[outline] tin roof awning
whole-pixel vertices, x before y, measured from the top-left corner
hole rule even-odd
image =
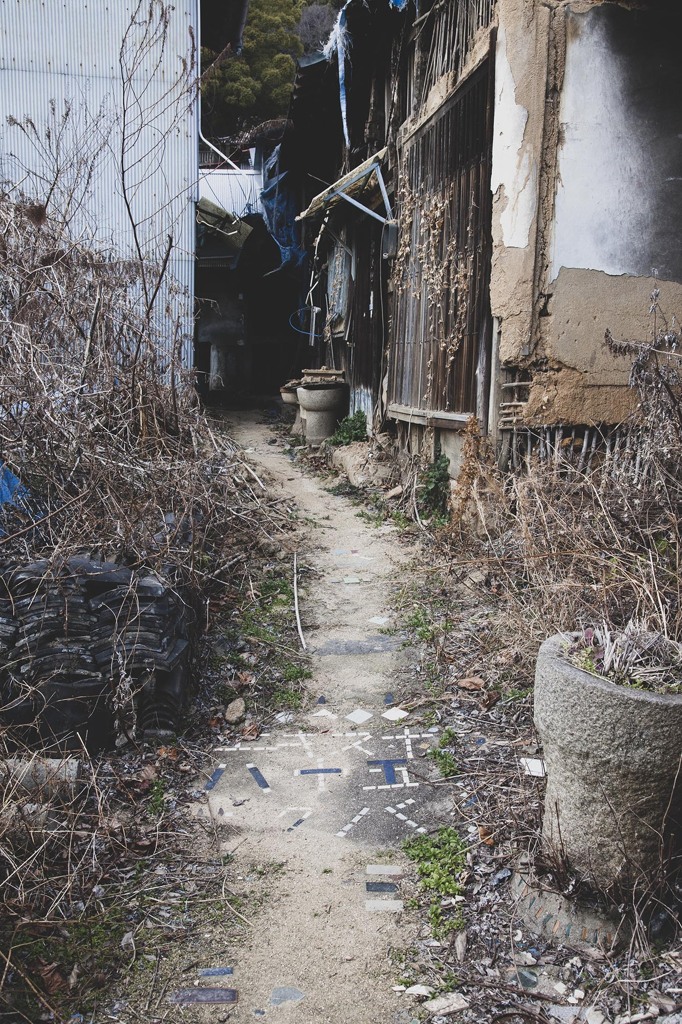
[[[388,150],[384,148],[313,198],[308,207],[295,218],[298,221],[326,213],[331,207],[344,200],[383,224],[392,219],[393,214],[381,170],[381,164]],[[385,216],[381,215],[360,200],[370,195],[378,186],[385,208]]]

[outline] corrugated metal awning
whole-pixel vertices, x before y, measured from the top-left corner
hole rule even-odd
[[[307,208],[296,217],[297,221],[323,214],[333,206],[344,200],[355,206],[382,223],[392,219],[392,212],[381,171],[381,163],[385,158],[388,149],[384,148],[314,197]],[[385,205],[386,217],[381,215],[360,201],[360,199],[373,193],[378,187]]]

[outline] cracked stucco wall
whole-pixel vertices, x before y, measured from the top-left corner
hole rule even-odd
[[[682,85],[678,52],[682,29],[682,13],[672,1],[651,6],[606,0],[547,0],[542,5],[522,0],[500,0],[492,173],[493,207],[492,311],[500,323],[500,359],[504,365],[530,368],[532,379],[526,413],[527,422],[618,422],[630,408],[632,397],[626,388],[629,365],[606,351],[602,343],[607,327],[616,338],[645,339],[650,335],[649,297],[654,286],[660,287],[663,311],[682,316],[682,111],[678,99]]]

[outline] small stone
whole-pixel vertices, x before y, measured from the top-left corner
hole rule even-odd
[[[432,987],[420,984],[416,984],[406,989],[404,994],[415,997],[428,997],[433,995],[434,990]]]
[[[672,997],[657,990],[651,990],[648,994],[648,1000],[651,1005],[659,1008],[660,1011],[667,1014],[673,1014],[677,1007],[677,1003]]]
[[[246,705],[243,698],[237,698],[231,702],[226,709],[224,715],[225,722],[228,724],[233,725],[238,723],[244,719],[246,714]]]
[[[561,1022],[561,1024],[573,1024],[577,1016],[577,1012],[575,1008],[571,1006],[565,1006],[557,1004],[553,1004],[548,1007],[548,1014],[555,1020]]]
[[[467,1009],[470,1005],[468,1000],[458,993],[449,993],[426,1001],[423,1005],[431,1014],[438,1014],[447,1015]]]
[[[305,994],[296,988],[292,987],[278,987],[273,990],[270,1000],[271,1005],[278,1006],[288,1002],[299,1002],[305,998]]]
[[[599,1010],[593,1007],[589,1007],[583,1012],[583,1017],[587,1024],[605,1024],[606,1018],[604,1014]]]

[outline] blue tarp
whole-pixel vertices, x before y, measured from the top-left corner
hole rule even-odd
[[[0,469],[0,505],[9,504],[22,508],[24,500],[28,497],[28,491],[21,483],[14,473],[4,464]]]
[[[5,511],[4,507],[8,506],[7,512],[12,508],[19,510],[33,519],[40,518],[32,506],[31,496],[28,490],[6,464],[0,464],[0,516]],[[6,531],[0,527],[0,536],[7,536]]]
[[[277,146],[264,166],[264,178],[268,183],[261,193],[264,220],[270,233],[279,247],[282,261],[279,270],[286,266],[299,267],[305,262],[306,254],[301,245],[296,218],[299,211],[299,193],[289,186],[289,172],[277,173],[280,146]]]

